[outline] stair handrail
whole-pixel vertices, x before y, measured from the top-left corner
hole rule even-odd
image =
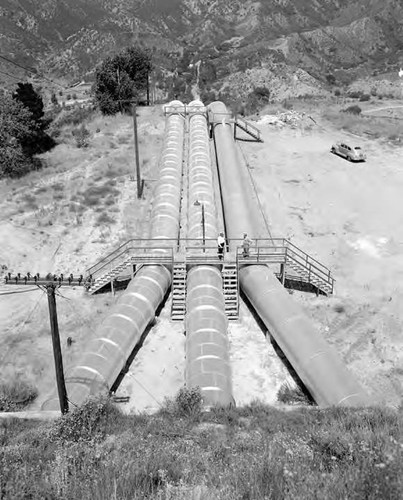
[[[270,256],[280,255],[284,255],[284,263],[286,264],[287,259],[294,261],[325,282],[329,284],[333,287],[335,281],[331,274],[330,269],[308,254],[294,244],[289,240],[285,238],[252,238],[252,243],[250,247],[250,262],[254,259],[263,263],[267,258],[267,253],[265,254],[268,250],[272,252]],[[236,250],[237,258],[237,262],[241,259],[243,254],[242,239],[231,239],[230,243],[237,243]],[[261,244],[267,242],[269,244]]]
[[[260,137],[261,133],[260,129],[255,126],[243,118],[236,116],[235,119],[235,123],[242,128],[248,133],[252,135],[255,135],[260,141]],[[249,132],[251,128],[253,132]]]
[[[334,283],[334,279],[331,275],[331,271],[325,266],[312,257],[307,254],[294,245],[291,246],[294,248],[288,247],[286,249],[286,259],[288,259],[295,262],[308,270],[308,272],[313,274],[325,282],[329,284],[333,287]],[[295,251],[295,249],[299,250],[300,252]]]
[[[120,262],[123,260],[118,258],[126,254],[131,250],[144,250],[169,250],[169,256],[165,256],[161,254],[156,259],[155,265],[161,264],[161,265],[173,263],[173,247],[152,247],[151,249],[144,247],[139,247],[133,246],[129,248],[126,248],[112,259],[110,261],[106,262],[99,268],[92,273],[93,280],[100,275],[102,270],[105,269],[112,270],[112,265],[115,261],[115,268],[117,263],[116,261]],[[138,254],[134,253],[129,256],[132,258],[141,256]]]
[[[141,239],[132,238],[127,241],[111,252],[101,259],[95,264],[86,270],[87,275],[93,275],[100,269],[101,269],[111,262],[113,262],[115,259],[123,254],[125,250],[129,250],[133,242],[141,242],[148,243],[150,242],[154,245],[149,248],[156,248],[160,249],[164,248],[171,249],[173,253],[173,248],[176,248],[178,244],[177,239],[160,239],[156,238],[152,239]],[[138,245],[136,248],[147,248]],[[169,243],[166,247],[163,243]],[[155,243],[158,243],[158,247],[155,246]],[[121,249],[125,249],[123,253]],[[101,267],[100,264],[104,264]]]

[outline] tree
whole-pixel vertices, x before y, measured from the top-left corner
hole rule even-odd
[[[18,177],[37,167],[38,163],[32,156],[29,145],[34,141],[38,131],[38,127],[32,116],[31,112],[19,102],[7,95],[0,95],[0,177],[8,176],[13,177]]]
[[[31,119],[35,124],[30,133],[21,144],[26,154],[30,156],[50,150],[55,144],[54,140],[44,131],[50,123],[44,119],[44,107],[42,98],[37,91],[35,91],[31,83],[23,83],[19,82],[13,94],[13,99],[24,107],[30,114]]]
[[[42,98],[34,89],[31,83],[18,83],[17,88],[13,94],[13,98],[20,102],[31,112],[33,120],[44,128],[42,120],[44,116],[44,107]]]
[[[115,56],[106,58],[96,70],[94,89],[95,100],[103,114],[113,114],[130,107],[128,101],[138,98],[140,92],[147,88],[148,80],[148,75],[152,68],[151,61],[151,57],[149,52],[138,47],[129,47]]]

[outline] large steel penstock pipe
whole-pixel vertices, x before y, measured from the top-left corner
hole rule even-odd
[[[241,288],[298,375],[319,406],[341,405],[346,406],[361,406],[370,404],[369,397],[347,369],[336,352],[320,335],[302,309],[290,296],[267,266],[257,265],[248,265],[239,270]],[[250,184],[247,179],[243,165],[238,156],[229,120],[216,118],[228,116],[228,110],[222,102],[216,102],[209,105],[210,121],[214,122],[214,135],[227,231],[231,238],[238,238],[246,231],[253,239],[260,235],[256,223],[259,219],[258,209]]]
[[[200,387],[203,398],[203,403],[206,408],[214,406],[227,406],[233,404],[231,373],[229,358],[229,349],[227,333],[228,324],[222,287],[222,278],[219,266],[209,265],[196,265],[189,270],[187,275],[186,326],[186,387]],[[189,117],[189,166],[188,170],[189,180],[188,213],[188,238],[197,239],[200,247],[202,239],[216,239],[218,233],[217,218],[206,116],[197,113]],[[217,256],[217,248],[208,248],[203,255]],[[203,103],[194,100],[189,106],[203,108]]]
[[[144,265],[129,284],[127,289],[100,327],[95,338],[84,347],[82,355],[77,363],[66,372],[66,383],[69,400],[76,405],[81,405],[88,396],[109,391],[123,368],[146,328],[154,318],[156,310],[164,298],[171,283],[171,269],[161,265]],[[184,119],[180,113],[173,113],[167,117],[165,139],[160,164],[160,173],[154,196],[151,220],[151,238],[162,240],[153,242],[153,247],[163,246],[163,239],[177,239],[179,232],[179,223],[184,130]],[[59,406],[57,397],[53,395],[42,404],[42,410],[57,410]],[[183,103],[175,101],[168,106],[183,109]]]

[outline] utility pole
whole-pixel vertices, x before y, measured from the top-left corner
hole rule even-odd
[[[49,309],[52,340],[56,374],[58,394],[59,398],[61,413],[66,414],[69,409],[63,369],[63,363],[61,349],[57,316],[55,291],[59,284],[54,283],[48,283],[45,287],[47,292]]]
[[[140,199],[142,195],[142,184],[140,170],[139,156],[138,139],[137,123],[136,110],[136,104],[134,101],[132,104],[132,111],[134,130],[134,140],[135,156],[136,166],[137,188],[137,198]]]
[[[150,81],[149,72],[147,72],[147,106],[150,106]]]

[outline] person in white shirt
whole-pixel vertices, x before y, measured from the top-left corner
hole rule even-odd
[[[217,238],[218,256],[218,257],[221,261],[223,258],[224,250],[225,246],[225,242],[224,233],[222,232],[220,232],[218,237]]]

